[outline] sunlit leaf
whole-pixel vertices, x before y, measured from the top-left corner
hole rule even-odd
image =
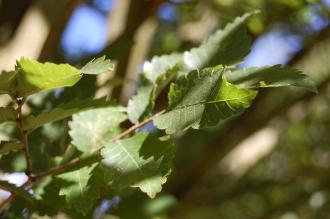
[[[17,68],[18,72],[17,77],[18,84],[16,89],[18,96],[22,96],[24,97],[40,91],[54,89],[60,87],[69,87],[75,84],[81,79],[82,75],[80,71],[74,67],[67,64],[40,63],[34,60],[26,58],[21,58],[17,64]]]
[[[94,59],[89,62],[84,66],[80,69],[80,72],[84,74],[100,74],[110,72],[114,70],[114,64],[108,59],[106,59],[106,56],[102,56],[102,57],[95,59]]]

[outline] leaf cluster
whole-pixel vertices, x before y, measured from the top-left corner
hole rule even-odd
[[[0,155],[5,157],[21,152],[21,158],[26,161],[25,171],[29,179],[24,186],[18,187],[4,181],[0,181],[0,188],[12,192],[12,199],[17,195],[34,204],[31,213],[52,215],[62,211],[73,217],[90,218],[101,200],[118,195],[125,196],[131,189],[138,188],[152,199],[159,193],[171,172],[171,165],[174,155],[174,148],[169,135],[190,129],[199,129],[216,125],[221,121],[242,113],[246,108],[250,107],[260,88],[288,86],[299,86],[315,91],[315,86],[309,78],[297,70],[277,65],[258,68],[239,69],[238,65],[250,51],[251,41],[244,24],[254,13],[247,13],[227,25],[223,30],[219,30],[197,48],[193,48],[188,51],[155,57],[144,64],[137,93],[129,102],[127,108],[105,98],[96,99],[90,98],[64,101],[48,110],[27,115],[22,115],[22,106],[32,95],[65,87],[72,87],[80,81],[84,75],[95,75],[111,72],[114,67],[110,60],[103,57],[91,61],[79,69],[68,64],[41,63],[27,58],[21,58],[13,71],[0,73],[0,94],[7,94],[13,99],[13,105],[0,107],[0,123],[8,122],[15,123],[21,132],[19,136],[13,135],[0,145]],[[56,142],[64,150],[54,152],[43,171],[35,167],[42,166],[36,157],[46,151],[52,142]],[[152,117],[157,97],[169,87],[167,109]],[[149,132],[139,129],[151,121],[160,132]],[[122,124],[129,119],[135,125],[125,130]],[[44,134],[45,138],[40,139],[40,133]],[[14,209],[13,204],[9,211]],[[68,118],[72,119],[66,124]],[[28,166],[32,161],[32,167]],[[36,145],[30,142],[41,144]]]

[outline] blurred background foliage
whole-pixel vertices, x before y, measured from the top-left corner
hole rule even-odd
[[[302,70],[316,81],[319,90],[317,94],[309,93],[299,89],[268,89],[260,94],[252,107],[240,116],[226,121],[215,128],[198,131],[192,130],[185,133],[178,133],[173,136],[177,151],[174,166],[174,170],[161,195],[153,200],[135,191],[127,191],[123,194],[116,194],[106,190],[94,213],[86,218],[130,218],[231,219],[273,219],[325,219],[330,217],[330,44],[330,30],[329,26],[330,0],[89,0],[0,0],[0,69],[10,70],[22,55],[42,61],[68,62],[79,66],[91,57],[105,54],[116,62],[116,70],[112,75],[83,78],[76,87],[47,92],[31,97],[25,110],[34,114],[49,110],[59,104],[76,98],[81,99],[93,96],[107,96],[119,100],[124,106],[136,90],[138,75],[144,62],[153,56],[185,50],[203,41],[213,32],[244,12],[259,9],[262,13],[254,17],[247,24],[252,37],[253,46],[250,54],[240,66],[245,67],[277,64],[290,65]],[[41,127],[31,135],[30,142],[34,170],[43,171],[75,156],[76,152],[70,145],[66,120]],[[24,157],[20,152],[0,157],[1,177],[17,184],[24,182]],[[44,183],[38,190],[38,195],[56,194],[49,203],[61,202],[56,185]],[[0,126],[0,141],[19,134],[13,124],[5,123]],[[20,199],[13,203],[18,218],[28,217],[29,213],[21,209]],[[157,102],[158,110],[166,106],[166,94],[160,96]],[[64,212],[56,218],[77,217],[76,212]],[[0,96],[1,105],[9,104],[6,97]],[[1,198],[9,195],[2,191]],[[42,207],[51,209],[52,205]]]

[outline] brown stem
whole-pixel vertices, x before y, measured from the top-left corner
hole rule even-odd
[[[0,210],[3,210],[4,207],[14,199],[15,195],[14,193],[11,193],[11,195],[3,201],[0,203]]]
[[[153,119],[166,112],[165,108],[164,110],[161,111],[157,113],[151,117],[145,120],[140,123],[136,124],[132,126],[128,129],[120,134],[114,137],[112,140],[114,142],[128,135],[138,129],[144,126],[152,121]]]
[[[25,172],[29,179],[32,180],[32,171],[31,158],[29,150],[28,136],[27,132],[24,128],[23,120],[23,116],[22,111],[23,101],[21,98],[17,98],[16,102],[17,102],[18,107],[17,110],[18,112],[17,121],[22,137],[23,141],[23,145],[22,150],[23,150],[26,162],[26,170]]]

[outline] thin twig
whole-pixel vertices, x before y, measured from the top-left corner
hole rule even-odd
[[[50,175],[58,175],[64,172],[68,169],[74,166],[82,160],[78,158],[75,158],[69,162],[58,167],[56,167],[42,173],[41,173],[34,177],[35,181],[38,181],[43,178]]]
[[[18,97],[16,101],[18,106],[17,110],[18,112],[17,121],[22,137],[23,141],[23,145],[22,149],[24,153],[26,162],[26,170],[25,172],[29,179],[32,180],[32,171],[31,158],[29,150],[28,136],[27,132],[24,128],[23,121],[23,116],[22,112],[23,100],[19,98]]]
[[[2,211],[6,205],[10,203],[14,198],[16,196],[15,193],[11,193],[9,197],[8,197],[0,203],[0,210]]]
[[[144,126],[152,121],[153,119],[166,112],[165,108],[164,110],[161,111],[157,113],[151,117],[145,120],[140,123],[134,125],[125,131],[118,135],[113,138],[112,141],[114,142],[128,135],[138,129]]]
[[[7,205],[8,204],[16,197],[16,193],[11,192],[10,196],[8,197],[0,203],[0,214],[3,209],[4,211],[4,209]],[[31,188],[29,187],[33,185],[33,181],[30,179],[28,179],[21,187],[21,188],[26,189]]]

